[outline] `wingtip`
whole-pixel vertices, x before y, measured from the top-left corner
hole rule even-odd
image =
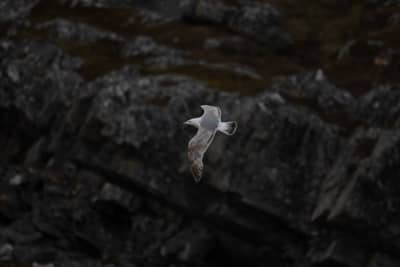
[[[203,110],[215,108],[219,108],[218,107],[211,105],[204,105],[206,104],[200,106]]]
[[[194,166],[192,166],[191,169],[192,175],[196,183],[199,183],[202,177],[202,170],[197,168]]]

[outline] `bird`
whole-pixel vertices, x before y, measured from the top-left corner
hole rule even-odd
[[[235,121],[221,122],[221,110],[219,107],[207,105],[202,105],[200,106],[203,111],[202,117],[193,118],[188,120],[183,124],[193,126],[197,128],[197,132],[193,138],[189,141],[188,146],[188,157],[191,167],[191,171],[194,179],[196,183],[200,182],[202,177],[203,169],[203,158],[205,153],[212,142],[214,138],[217,131],[221,132],[227,135],[232,135],[236,132],[237,128],[237,122]]]

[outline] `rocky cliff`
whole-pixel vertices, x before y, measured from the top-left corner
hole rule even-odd
[[[397,1],[303,1],[273,0],[269,1],[187,0],[150,1],[130,0],[5,0],[0,5],[0,183],[0,266],[301,266],[390,267],[400,266],[400,124],[399,55],[400,5]],[[238,120],[238,132],[232,137],[218,135],[206,155],[204,179],[197,185],[191,176],[186,156],[186,145],[195,130],[183,128],[183,121],[201,114],[200,104],[220,105],[224,120]]]

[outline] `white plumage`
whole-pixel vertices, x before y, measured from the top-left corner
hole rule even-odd
[[[191,170],[195,181],[199,182],[202,176],[203,168],[203,157],[209,146],[212,142],[214,138],[216,132],[219,131],[227,135],[233,135],[236,131],[237,127],[237,123],[233,121],[227,122],[221,122],[221,112],[220,108],[213,106],[205,105],[200,106],[204,111],[201,117],[191,119],[185,122],[185,124],[193,126],[199,129],[196,134],[189,142],[188,149],[188,156],[191,166]]]

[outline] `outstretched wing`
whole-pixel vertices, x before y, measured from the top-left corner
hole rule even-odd
[[[199,128],[196,134],[190,141],[188,147],[188,156],[191,166],[191,170],[194,178],[196,182],[199,182],[202,176],[203,166],[203,157],[209,146],[213,140],[215,135],[215,130],[213,131],[207,130],[203,128]]]
[[[201,107],[204,111],[204,113],[209,113],[207,112],[213,113],[217,117],[220,122],[221,118],[221,111],[219,107],[207,105],[202,105]]]

